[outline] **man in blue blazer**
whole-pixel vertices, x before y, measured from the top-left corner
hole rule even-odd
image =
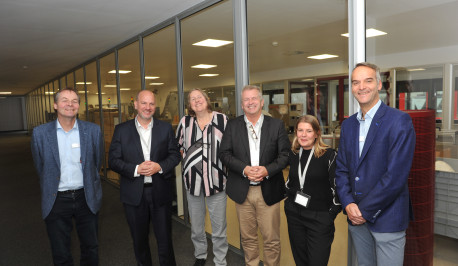
[[[359,265],[402,265],[404,257],[405,231],[408,226],[409,220],[413,218],[408,187],[408,177],[412,162],[415,146],[415,134],[410,115],[386,105],[379,99],[379,92],[382,87],[379,67],[369,63],[358,63],[354,69],[351,76],[352,92],[360,106],[360,110],[343,122],[341,130],[340,141],[337,160],[336,175],[337,192],[349,222],[348,226],[356,252]]]
[[[116,126],[109,151],[109,165],[111,169],[121,175],[120,186],[120,194],[124,207],[127,220],[133,240],[136,259],[138,265],[152,265],[149,243],[149,223],[152,222],[153,227],[156,238],[160,265],[176,265],[172,243],[171,232],[171,211],[172,203],[171,178],[174,174],[174,168],[180,162],[181,157],[171,124],[153,118],[156,106],[155,96],[151,91],[143,90],[137,94],[134,106],[138,113],[136,118],[123,123]]]
[[[45,222],[52,249],[53,261],[55,265],[74,265],[71,253],[71,234],[74,218],[81,249],[81,265],[98,265],[98,212],[101,206],[102,192],[99,173],[101,165],[101,157],[103,152],[101,131],[98,125],[76,119],[79,107],[80,99],[77,91],[71,88],[61,90],[55,94],[54,107],[57,113],[57,120],[36,127],[33,131],[31,146],[35,167],[40,178],[42,201],[42,216]]]

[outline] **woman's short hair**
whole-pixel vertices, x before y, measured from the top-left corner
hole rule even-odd
[[[188,94],[188,100],[187,107],[188,115],[192,116],[196,116],[196,115],[193,109],[192,111],[191,104],[191,100],[190,96],[192,92],[197,91],[199,91],[203,96],[206,101],[207,105],[207,111],[212,113],[213,109],[211,105],[210,100],[207,94],[202,90],[198,88],[194,88],[196,89],[192,89]]]
[[[294,130],[295,134],[291,149],[294,153],[298,153],[301,147],[297,139],[297,131],[299,123],[307,123],[311,125],[314,132],[315,132],[316,136],[316,140],[314,146],[314,154],[316,158],[317,158],[321,157],[329,146],[324,143],[321,136],[321,131],[319,123],[316,117],[312,115],[304,115],[299,118],[296,123],[295,126]]]

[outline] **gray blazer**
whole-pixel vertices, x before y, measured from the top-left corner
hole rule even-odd
[[[44,220],[49,214],[54,204],[57,195],[60,178],[60,162],[56,128],[57,124],[56,120],[34,128],[31,143],[31,149],[35,167],[40,178],[40,183],[42,199],[42,216]],[[88,205],[90,209],[94,214],[98,212],[101,206],[102,191],[99,173],[101,166],[101,160],[103,152],[103,142],[100,128],[98,125],[85,121],[77,120],[78,124],[81,150],[81,160],[83,173],[85,197]]]

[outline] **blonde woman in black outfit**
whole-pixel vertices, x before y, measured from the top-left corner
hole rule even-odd
[[[327,265],[335,232],[334,219],[342,209],[335,191],[335,165],[336,151],[324,144],[321,138],[321,132],[317,118],[308,114],[299,118],[295,127],[295,136],[289,156],[290,170],[286,185],[288,197],[285,203],[285,212],[287,219],[290,242],[293,255],[296,264],[301,266],[310,265],[316,266]]]

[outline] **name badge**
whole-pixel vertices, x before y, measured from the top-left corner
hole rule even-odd
[[[295,203],[296,203],[306,208],[308,207],[311,197],[311,196],[304,193],[300,191],[297,191],[295,199]]]
[[[80,146],[80,144],[78,143],[73,143],[72,146],[72,148],[79,148]]]

